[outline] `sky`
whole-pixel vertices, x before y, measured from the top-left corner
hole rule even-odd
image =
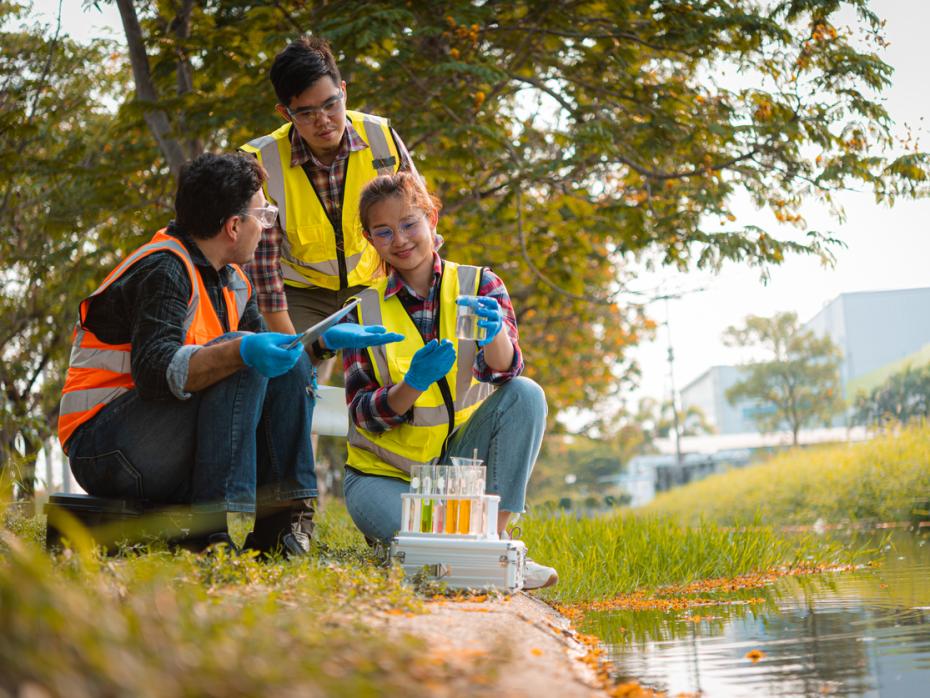
[[[723,346],[721,335],[728,326],[739,324],[748,314],[765,315],[794,310],[804,323],[840,293],[930,286],[930,199],[897,202],[893,208],[877,205],[869,192],[846,192],[838,197],[845,209],[846,221],[839,222],[814,202],[803,210],[809,228],[834,232],[848,247],[834,250],[837,262],[833,268],[824,268],[813,258],[790,257],[781,265],[772,269],[769,283],[761,283],[758,270],[728,263],[720,273],[659,274],[641,284],[644,289],[661,285],[669,291],[704,289],[667,303],[674,358],[674,384],[679,391],[713,365],[736,363],[748,357],[744,351]],[[882,95],[888,110],[902,134],[907,124],[918,134],[923,149],[930,149],[930,81],[927,77],[927,44],[925,28],[930,24],[930,3],[923,0],[874,0],[870,7],[887,21],[885,38],[891,43],[881,57],[895,69],[892,86]],[[671,386],[667,354],[667,328],[660,326],[656,341],[642,344],[631,353],[642,369],[641,386],[628,397],[634,400],[644,396],[668,398]],[[115,3],[82,13],[79,0],[64,0],[63,28],[77,40],[98,36],[122,37]],[[733,208],[739,220],[777,231],[770,213],[758,212],[746,203]],[[56,0],[37,0],[35,16],[52,21],[58,4]],[[647,310],[661,324],[666,320],[666,303],[656,303]]]

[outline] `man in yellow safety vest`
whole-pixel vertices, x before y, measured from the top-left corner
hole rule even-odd
[[[278,100],[276,109],[286,122],[272,133],[254,139],[240,149],[256,155],[268,173],[264,194],[280,209],[277,224],[264,232],[253,262],[247,269],[256,286],[260,308],[270,329],[287,333],[301,330],[340,308],[347,299],[372,282],[379,269],[379,257],[362,234],[358,213],[359,194],[367,183],[380,174],[414,170],[407,150],[386,119],[346,109],[347,91],[327,41],[306,35],[291,43],[276,56],[269,74]],[[310,353],[320,359],[318,348],[313,347]]]

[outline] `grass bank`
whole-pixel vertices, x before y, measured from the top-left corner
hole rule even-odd
[[[101,558],[79,543],[71,553],[51,559],[38,544],[39,529],[35,519],[8,522],[0,535],[0,696],[32,695],[235,696],[276,695],[431,695],[430,685],[468,686],[470,681],[461,665],[434,655],[413,638],[387,638],[361,619],[374,613],[414,613],[422,603],[409,588],[401,584],[399,574],[374,567],[340,507],[328,507],[320,524],[321,554],[307,561],[266,564],[245,558],[199,556],[151,550],[112,559]]]
[[[749,521],[745,527],[725,527],[706,521],[693,525],[683,524],[671,517],[658,515],[640,516],[627,513],[580,519],[565,517],[534,518],[530,516],[520,522],[533,559],[557,566],[560,577],[559,585],[540,593],[545,597],[561,604],[595,601],[629,593],[709,579],[728,578],[760,572],[780,567],[815,566],[850,562],[856,554],[829,540],[810,535],[786,535],[757,521]]]
[[[735,525],[758,516],[762,522],[778,525],[811,524],[820,519],[826,522],[858,522],[905,521],[930,500],[930,426],[915,426],[862,443],[790,450],[761,464],[727,472],[660,495],[644,509],[645,513],[668,515],[685,522],[714,521],[724,525]]]

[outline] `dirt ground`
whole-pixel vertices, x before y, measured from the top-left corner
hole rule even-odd
[[[427,602],[425,614],[380,614],[369,619],[376,627],[383,625],[387,634],[410,634],[422,639],[435,659],[457,667],[461,673],[470,677],[467,686],[436,686],[435,695],[494,695],[508,698],[554,696],[569,698],[602,698],[606,695],[597,676],[596,649],[584,643],[583,638],[570,629],[568,621],[543,602],[526,593],[519,593],[509,597],[491,598],[478,602],[434,599]]]

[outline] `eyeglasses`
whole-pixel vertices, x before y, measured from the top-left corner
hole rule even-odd
[[[278,208],[271,204],[267,204],[262,208],[252,208],[247,210],[245,215],[251,216],[257,219],[261,226],[266,229],[273,227],[276,221],[278,213]]]
[[[292,120],[302,124],[309,124],[315,121],[318,115],[333,116],[337,114],[341,106],[345,95],[344,91],[340,88],[339,93],[326,100],[320,107],[304,107],[293,111],[289,108],[285,109]]]
[[[397,231],[401,233],[408,239],[418,236],[422,231],[422,224],[426,221],[425,216],[421,215],[413,219],[401,223]],[[374,245],[381,247],[389,245],[394,240],[395,231],[389,227],[385,226],[380,226],[369,232]]]

